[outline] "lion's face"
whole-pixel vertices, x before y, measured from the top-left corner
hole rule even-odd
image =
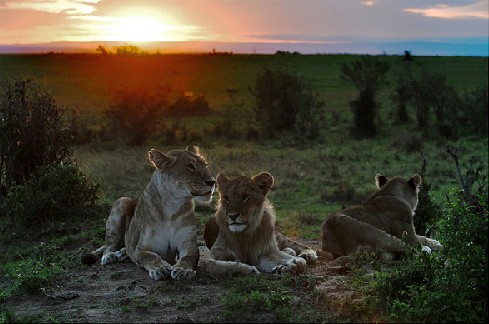
[[[401,177],[393,177],[392,179],[388,179],[384,176],[377,174],[375,180],[376,178],[376,185],[379,191],[379,194],[385,195],[389,195],[394,196],[404,201],[410,206],[412,211],[416,209],[418,202],[418,194],[422,181],[420,176],[416,173],[411,179],[407,180]]]
[[[173,184],[172,191],[184,196],[193,198],[200,201],[210,201],[215,188],[215,179],[210,172],[204,157],[199,154],[197,146],[190,146],[185,150],[173,150],[165,154],[155,149],[151,149],[148,153],[149,159],[158,170],[161,171],[162,176],[168,177],[173,180]]]
[[[220,197],[218,209],[218,223],[226,225],[231,232],[242,232],[248,229],[254,230],[260,224],[262,212],[263,204],[269,191],[273,186],[274,180],[272,175],[263,172],[251,178],[243,176],[231,181],[225,175],[221,174],[217,175],[217,180]]]

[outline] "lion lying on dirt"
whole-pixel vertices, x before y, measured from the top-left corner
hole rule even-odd
[[[275,273],[281,275],[289,272],[294,273],[304,272],[306,267],[306,259],[313,261],[318,258],[314,251],[306,246],[293,241],[279,234],[278,236],[283,246],[288,245],[287,252],[279,250],[275,232],[275,213],[273,207],[269,202],[267,196],[274,183],[274,177],[268,173],[263,172],[251,178],[243,176],[231,181],[221,173],[217,177],[217,181],[220,198],[215,216],[208,221],[205,227],[204,236],[207,245],[210,249],[210,257],[205,263],[205,267],[208,274],[217,278],[229,275],[252,274],[261,271]],[[299,256],[295,255],[293,248],[297,249]]]
[[[322,250],[331,253],[334,258],[344,255],[352,254],[358,250],[377,252],[382,260],[391,260],[400,254],[406,253],[407,244],[415,248],[419,243],[425,246],[424,249],[440,250],[442,246],[438,241],[417,235],[413,223],[413,216],[418,203],[418,194],[421,183],[421,177],[416,174],[408,181],[400,177],[395,177],[389,180],[384,176],[376,174],[376,183],[378,191],[369,197],[366,202],[361,205],[350,207],[332,214],[322,223],[321,233]]]
[[[106,244],[83,258],[84,263],[90,263],[90,258],[97,258],[102,255],[101,264],[105,265],[117,261],[121,261],[128,257],[135,263],[148,271],[151,278],[158,280],[170,277],[178,280],[193,279],[196,275],[195,269],[199,259],[196,234],[196,219],[194,213],[194,200],[206,202],[210,201],[215,188],[215,180],[208,169],[206,161],[199,153],[197,147],[190,146],[185,150],[174,150],[165,154],[155,149],[149,151],[148,156],[155,169],[150,181],[137,201],[124,196],[115,202],[106,223]]]

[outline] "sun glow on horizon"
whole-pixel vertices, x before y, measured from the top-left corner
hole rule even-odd
[[[99,37],[109,40],[118,41],[134,41],[143,42],[180,40],[178,36],[177,27],[166,23],[162,20],[156,19],[148,16],[144,16],[125,16],[111,19],[107,24],[103,26]]]

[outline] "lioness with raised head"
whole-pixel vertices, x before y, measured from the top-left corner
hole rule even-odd
[[[251,178],[243,176],[231,181],[223,173],[217,176],[218,189],[220,198],[215,216],[215,223],[211,220],[206,226],[204,234],[207,244],[211,245],[210,256],[205,263],[205,267],[208,274],[214,277],[220,277],[229,275],[250,274],[258,273],[260,271],[276,273],[281,275],[289,272],[294,273],[300,273],[305,271],[306,263],[305,259],[279,250],[274,232],[275,228],[275,213],[273,207],[269,202],[267,196],[274,183],[274,177],[268,173],[263,172]],[[217,224],[218,228],[217,238],[213,242],[214,228],[213,224]],[[315,252],[310,249],[309,253],[313,253],[316,259]]]
[[[384,176],[378,174],[375,178],[378,190],[368,198],[365,203],[338,211],[330,215],[322,224],[321,231],[322,250],[331,253],[334,258],[361,250],[377,252],[382,259],[391,260],[397,255],[405,253],[407,244],[414,247],[419,243],[433,250],[438,250],[443,247],[438,241],[417,235],[413,223],[413,216],[418,203],[418,192],[422,181],[420,176],[416,174],[408,180],[399,177],[395,177],[389,180]]]
[[[155,169],[150,181],[137,201],[127,197],[122,197],[115,202],[106,223],[106,244],[90,254],[93,258],[102,255],[101,264],[105,265],[129,257],[133,262],[147,270],[151,278],[158,280],[169,277],[180,280],[191,279],[196,275],[195,269],[199,259],[196,234],[196,219],[194,213],[194,200],[206,202],[210,201],[215,188],[215,179],[211,174],[204,159],[199,153],[197,147],[190,146],[185,150],[173,150],[165,154],[155,149],[149,151],[148,156]]]

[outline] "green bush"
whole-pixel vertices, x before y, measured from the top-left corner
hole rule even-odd
[[[30,179],[22,185],[12,187],[0,206],[4,216],[3,230],[8,228],[12,231],[21,231],[42,228],[50,222],[55,221],[65,221],[70,218],[80,217],[89,207],[94,205],[99,195],[99,186],[90,179],[74,165],[61,163],[38,168]]]
[[[255,98],[255,104],[256,120],[260,125],[266,136],[273,137],[285,131],[292,130],[294,134],[302,138],[309,139],[317,138],[324,121],[323,102],[319,101],[311,92],[307,83],[300,77],[286,72],[265,70],[263,74],[256,77],[255,88],[251,91]]]
[[[464,128],[462,131],[466,134],[486,135],[489,130],[489,120],[488,109],[489,105],[488,100],[488,90],[487,86],[480,86],[473,90],[465,93],[462,97],[462,106],[460,110],[463,112],[462,122],[460,126]]]
[[[5,81],[1,84],[0,111],[0,186],[2,190],[0,196],[5,195],[13,185],[21,185],[30,178],[32,173],[39,167],[71,159],[72,152],[69,145],[73,139],[75,118],[74,114],[70,116],[66,115],[64,109],[56,105],[54,98],[42,90],[32,79],[22,79],[10,82]]]
[[[109,131],[113,134],[125,140],[132,145],[141,145],[153,134],[157,133],[156,130],[160,127],[163,120],[163,114],[168,104],[168,97],[170,93],[170,88],[158,86],[151,91],[146,89],[128,89],[124,88],[111,91],[111,101],[105,114],[108,125]]]
[[[371,137],[376,135],[378,131],[378,111],[380,104],[377,100],[378,95],[383,86],[387,84],[386,75],[390,68],[388,63],[375,57],[367,56],[363,56],[347,65],[346,63],[341,66],[342,78],[356,87],[359,91],[359,95],[357,99],[351,101],[350,105],[353,113],[355,130],[361,137]]]
[[[389,313],[392,318],[408,321],[447,322],[487,322],[488,256],[488,211],[487,186],[483,191],[479,191],[472,201],[467,200],[461,192],[452,191],[443,210],[444,217],[439,226],[439,238],[444,247],[440,254],[416,254],[406,259],[402,265],[389,272],[377,272],[374,284],[379,292],[383,295],[387,302]]]

